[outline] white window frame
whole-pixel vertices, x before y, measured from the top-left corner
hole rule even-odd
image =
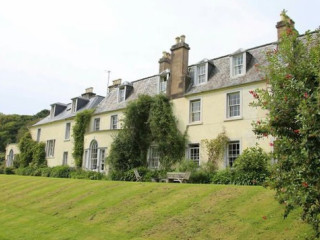
[[[46,157],[49,158],[54,157],[55,143],[55,139],[49,139],[51,140],[47,140],[46,149]]]
[[[195,71],[195,82],[194,84],[195,86],[205,84],[207,82],[208,78],[208,63],[206,62],[207,63],[203,63],[196,66]],[[201,78],[205,79],[202,81],[200,81],[200,77]],[[201,72],[202,69],[204,69],[204,72]]]
[[[68,165],[68,151],[64,151],[63,154],[62,166],[63,165]]]
[[[232,120],[237,120],[242,119],[243,115],[243,104],[242,93],[242,89],[234,89],[234,90],[226,92],[225,95],[226,102],[225,107],[225,121]],[[232,94],[236,94],[234,93],[239,93],[239,99],[240,103],[239,104],[239,108],[240,114],[237,116],[230,116],[230,112],[229,97]]]
[[[118,116],[116,113],[115,115],[111,115],[110,118],[110,129],[118,129]],[[114,122],[114,119],[116,119],[116,122]]]
[[[52,105],[51,108],[50,114],[50,118],[54,118],[55,114],[56,105]]]
[[[98,168],[98,144],[96,140],[92,140],[94,141],[91,141],[89,149],[89,169],[92,170],[97,170]]]
[[[99,170],[104,171],[105,171],[105,167],[106,155],[106,150],[108,149],[104,148],[100,148],[99,155],[99,157],[98,162],[100,163]]]
[[[41,137],[41,128],[38,128],[37,131],[37,137],[36,141],[39,142]]]
[[[126,97],[126,88],[124,87],[119,87],[118,90],[118,101],[119,103],[125,101]],[[123,96],[122,94],[123,91]]]
[[[158,149],[158,147],[154,145],[153,145],[149,147],[148,154],[148,167],[151,169],[159,169],[160,167],[160,159]],[[156,155],[154,154],[157,153]]]
[[[192,143],[188,144],[188,159],[191,161],[195,162],[198,165],[196,166],[200,166],[200,144],[198,143]],[[197,158],[196,156],[192,151],[197,149],[198,153],[198,154]]]
[[[241,141],[239,140],[231,140],[227,143],[226,150],[226,163],[225,161],[226,167],[233,167],[233,165],[236,159],[241,153],[242,152],[241,145]],[[229,149],[230,144],[239,144],[239,148],[238,151],[239,151],[236,158],[233,160],[231,166],[230,165],[230,158],[235,156],[231,155]]]
[[[71,123],[69,122],[67,122],[65,128],[65,140],[70,140],[71,132]]]
[[[245,75],[246,73],[246,52],[240,52],[242,53],[234,54],[234,55],[230,57],[230,76],[233,78],[239,77]],[[236,63],[236,59],[240,57],[242,57],[242,62],[241,73],[237,73],[236,71],[236,67],[240,66]]]
[[[10,167],[13,166],[13,163],[15,156],[12,148],[9,152],[9,155],[7,155],[6,167]]]
[[[100,129],[100,118],[94,118],[93,125],[93,131],[99,131]]]
[[[72,113],[75,113],[77,110],[77,104],[78,100],[77,102],[78,99],[76,98],[72,100]]]
[[[166,94],[167,88],[168,78],[168,74],[164,76],[160,76],[159,78],[158,87],[158,92],[159,94],[163,93],[161,94]]]
[[[202,121],[202,98],[193,98],[195,99],[190,99],[189,102],[189,123],[192,124],[197,123],[201,123]],[[199,113],[199,120],[193,120],[192,104],[193,102],[197,102],[198,101],[200,102],[199,106],[200,104],[200,110],[198,111]],[[196,111],[195,113],[197,113]]]

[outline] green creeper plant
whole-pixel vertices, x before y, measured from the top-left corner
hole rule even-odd
[[[208,160],[207,167],[209,171],[214,171],[218,169],[219,165],[219,164],[223,159],[224,152],[229,139],[226,134],[223,130],[216,138],[212,139],[206,139],[202,140],[205,144],[208,156]]]
[[[251,106],[259,107],[268,111],[268,117],[264,120],[253,123],[255,133],[260,137],[274,136],[276,140],[271,144],[274,148],[273,158],[277,161],[273,173],[271,186],[275,189],[278,200],[286,206],[285,217],[295,206],[299,206],[303,209],[302,218],[313,226],[317,237],[320,236],[319,224],[320,220],[320,153],[319,149],[320,143],[320,91],[319,87],[320,81],[320,35],[318,30],[312,33],[308,32],[303,36],[299,36],[293,28],[289,28],[280,40],[277,49],[266,53],[268,64],[262,67],[257,66],[265,75],[268,85],[267,89],[258,89],[250,92],[255,99]]]
[[[84,148],[84,135],[90,122],[91,117],[93,112],[92,108],[91,110],[85,110],[78,113],[77,114],[75,118],[75,124],[73,128],[73,135],[72,135],[74,139],[74,146],[72,155],[75,161],[76,165],[76,167],[81,167],[82,165],[83,154]]]

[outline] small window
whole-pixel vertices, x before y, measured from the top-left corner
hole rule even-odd
[[[195,85],[198,85],[206,82],[206,64],[203,64],[197,67],[197,73]]]
[[[47,140],[46,151],[46,157],[54,157],[55,144],[55,140],[54,139],[52,140]]]
[[[68,165],[68,152],[63,152],[63,160],[62,165]]]
[[[236,55],[232,57],[232,75],[234,76],[243,75],[245,70],[244,69],[244,56],[243,58],[244,54],[242,53],[237,55]]]
[[[94,121],[93,131],[99,131],[100,129],[100,118],[95,118]]]
[[[190,101],[190,120],[191,124],[193,122],[199,122],[201,119],[201,100],[199,99],[195,100]]]
[[[38,128],[37,131],[37,136],[36,141],[39,142],[40,141],[41,133],[41,128]]]
[[[159,85],[159,93],[164,93],[164,94],[166,93],[167,85],[167,81],[166,76],[162,76],[161,78],[160,76]]]
[[[111,121],[110,128],[111,129],[118,129],[118,115],[113,115],[111,116],[111,120],[110,123]]]
[[[227,166],[232,167],[236,159],[240,154],[240,142],[238,141],[231,141],[233,142],[229,142],[227,146]]]
[[[93,140],[91,143],[90,148],[90,169],[92,170],[96,170],[97,168],[97,162],[98,146],[97,142]]]
[[[100,157],[99,155],[100,163],[100,170],[103,171],[104,171],[105,167],[105,149],[100,149]]]
[[[72,113],[75,113],[77,110],[77,99],[73,99],[72,104]]]
[[[193,161],[199,166],[200,155],[199,144],[189,144],[188,149],[188,159],[192,160]]]
[[[148,162],[149,164],[149,168],[154,169],[158,169],[159,167],[159,155],[158,148],[155,146],[151,146],[149,150],[149,157]]]
[[[119,96],[118,94],[118,100],[119,102],[123,102],[125,99],[125,88],[123,87],[124,88],[119,88],[119,93],[118,91]]]
[[[238,91],[239,92],[228,93],[227,96],[227,118],[239,117],[241,116],[240,107],[240,92]]]
[[[71,123],[66,123],[65,132],[65,140],[69,140],[70,138]]]

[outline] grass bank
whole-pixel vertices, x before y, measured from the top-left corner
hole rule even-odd
[[[300,220],[298,211],[293,212],[288,219],[282,219],[283,207],[273,199],[274,192],[261,187],[243,186],[207,185],[185,184],[147,183],[99,181],[17,176],[13,175],[0,175],[0,239],[4,240],[23,239],[84,239],[88,240],[109,239],[237,239],[303,239],[312,233],[311,228]]]

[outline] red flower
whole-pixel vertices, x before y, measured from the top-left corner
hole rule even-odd
[[[263,133],[263,136],[266,137],[269,135],[267,133]]]
[[[256,64],[253,66],[258,67],[259,67],[259,64]]]
[[[308,187],[308,183],[306,182],[302,182],[302,186],[306,188]]]
[[[295,133],[298,134],[300,133],[300,130],[298,129],[292,131]]]
[[[287,78],[285,79],[291,79],[292,77],[292,75],[291,74],[287,74],[285,77]]]
[[[249,93],[252,94],[255,92],[251,90],[250,89]]]
[[[258,119],[257,124],[261,124],[261,123]]]
[[[268,218],[265,216],[261,217],[265,220]]]
[[[304,95],[305,98],[308,98],[309,97],[307,92],[305,92]]]
[[[274,145],[274,144],[270,142],[269,144],[272,148]]]

